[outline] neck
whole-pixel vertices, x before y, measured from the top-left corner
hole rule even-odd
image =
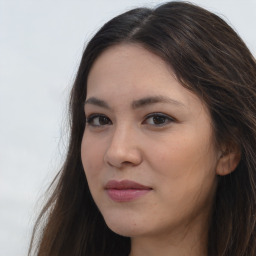
[[[155,236],[139,237],[131,238],[131,252],[129,256],[163,256],[167,255],[174,256],[207,256],[207,249],[208,231],[207,226],[200,226],[193,229],[187,226],[184,231],[178,230],[167,233],[160,235]]]

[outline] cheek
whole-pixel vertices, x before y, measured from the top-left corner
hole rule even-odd
[[[173,147],[171,150],[169,147],[169,153],[164,152],[156,149],[157,155],[155,155],[154,170],[158,170],[158,181],[156,189],[159,196],[159,202],[163,205],[162,209],[181,220],[189,216],[193,217],[205,212],[207,213],[212,204],[216,188],[217,181],[214,169],[214,161],[208,162],[207,159],[211,158],[211,154],[207,154],[199,151],[197,153],[194,148],[190,148],[184,144],[181,146]],[[157,159],[161,159],[157,165],[156,163]]]
[[[90,182],[92,178],[98,175],[101,168],[103,162],[104,152],[104,148],[102,144],[100,145],[97,144],[96,141],[91,139],[90,136],[86,136],[86,133],[85,133],[82,140],[81,149],[81,157],[83,166],[88,182]]]
[[[216,161],[216,151],[213,145],[211,137],[211,130],[210,128],[200,131],[200,129],[196,130],[189,127],[185,127],[183,131],[175,130],[170,136],[166,136],[164,141],[163,139],[160,143],[154,143],[155,147],[153,156],[154,158],[154,162],[156,165],[163,165],[163,174],[171,174],[175,177],[181,175],[186,175],[193,171],[193,173],[210,170],[215,165]],[[165,173],[166,169],[176,170],[175,172],[171,172]]]
[[[96,204],[97,200],[99,197],[99,192],[101,191],[102,187],[102,175],[103,157],[104,153],[103,151],[104,147],[97,144],[96,141],[91,138],[91,136],[86,136],[86,132],[83,137],[82,143],[81,146],[81,155],[82,163],[85,174],[91,194]]]
[[[150,163],[153,170],[157,170],[158,176],[161,181],[161,184],[166,184],[166,186],[163,185],[161,189],[164,190],[164,194],[168,194],[175,199],[181,199],[185,197],[197,197],[197,195],[203,191],[207,193],[208,189],[211,190],[216,178],[215,170],[216,166],[216,156],[215,151],[212,145],[209,141],[209,137],[201,139],[196,136],[187,136],[187,139],[178,136],[174,136],[169,140],[167,140],[163,143],[157,145],[154,149],[154,154],[151,154]]]

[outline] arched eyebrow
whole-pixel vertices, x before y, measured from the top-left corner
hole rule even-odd
[[[136,100],[134,100],[131,104],[132,109],[135,109],[150,105],[158,103],[166,103],[178,106],[186,107],[185,106],[182,102],[178,101],[175,100],[165,96],[159,95],[161,96],[151,96],[143,98]],[[95,97],[91,97],[85,101],[85,105],[88,104],[96,105],[97,106],[108,109],[112,109],[111,108],[108,104],[108,103],[103,100],[99,99]]]
[[[160,95],[158,96],[153,96],[147,97],[137,100],[133,101],[132,104],[132,108],[135,109],[149,105],[157,103],[166,103],[179,106],[185,107],[185,106],[182,102],[178,101],[175,100],[165,96]]]
[[[92,97],[90,98],[85,101],[85,105],[88,104],[96,105],[97,106],[108,109],[111,109],[109,105],[103,100],[99,99],[95,97]]]

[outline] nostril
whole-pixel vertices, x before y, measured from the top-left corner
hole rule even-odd
[[[118,162],[108,161],[107,160],[107,164],[112,167],[115,167],[120,169],[126,166],[131,166],[135,165],[135,164],[129,161]]]
[[[121,164],[132,164],[132,163],[128,161],[125,161]]]
[[[127,149],[126,151],[122,150],[123,151],[114,151],[110,150],[105,154],[104,159],[105,163],[113,167],[121,168],[127,166],[134,166],[140,164],[142,160],[142,156],[140,150],[136,149]]]
[[[112,138],[109,145],[106,149],[106,151],[104,155],[104,162],[111,166],[119,168],[121,168],[125,166],[132,166],[140,164],[142,157],[142,153],[137,141],[132,135],[129,129],[128,131],[126,126],[125,129],[116,131]]]

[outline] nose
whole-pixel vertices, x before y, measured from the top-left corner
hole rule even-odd
[[[136,128],[127,127],[124,127],[120,128],[116,128],[111,137],[108,148],[107,149],[104,156],[104,162],[109,165],[120,169],[124,168],[126,166],[135,166],[139,165],[142,161],[142,153],[139,144],[138,136],[136,136],[136,132],[135,130]]]

